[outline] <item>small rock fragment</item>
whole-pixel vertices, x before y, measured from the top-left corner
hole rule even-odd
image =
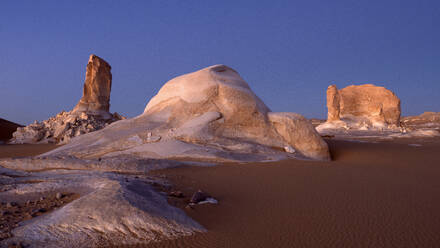
[[[202,201],[204,201],[208,198],[211,197],[208,193],[201,191],[203,190],[198,190],[198,191],[194,193],[190,200],[190,203],[194,203],[196,204]]]
[[[285,146],[284,148],[285,152],[290,153],[295,153],[296,152],[295,149],[290,146]]]
[[[183,198],[184,196],[184,194],[180,191],[173,191],[168,194],[168,195],[172,197]]]
[[[59,192],[57,193],[56,194],[56,199],[60,199],[64,196]]]
[[[211,197],[206,198],[204,201],[202,201],[197,204],[204,204],[208,203],[213,204],[218,204],[218,201],[215,199]]]

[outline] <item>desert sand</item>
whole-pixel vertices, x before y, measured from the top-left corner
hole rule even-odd
[[[289,160],[264,163],[230,163],[209,167],[194,166],[152,171],[149,175],[167,179],[173,186],[167,190],[178,190],[183,192],[184,198],[168,197],[169,203],[183,209],[185,213],[206,228],[207,232],[177,239],[144,245],[138,247],[438,247],[440,243],[438,232],[440,228],[440,197],[440,158],[438,154],[440,147],[440,138],[402,139],[378,142],[371,140],[361,142],[327,139],[332,156],[333,161]],[[14,156],[34,155],[56,148],[49,145],[2,145],[0,151],[3,157]],[[185,207],[192,193],[199,189],[206,191],[218,200],[219,204],[196,205],[191,209]]]
[[[202,189],[220,201],[218,205],[198,205],[193,209],[185,209],[186,213],[205,227],[208,232],[174,240],[153,244],[145,247],[440,247],[440,211],[440,158],[437,153],[440,149],[440,139],[402,139],[397,141],[375,143],[328,140],[334,162],[290,160],[266,163],[227,164],[211,167],[178,168],[155,171],[154,173],[168,179],[187,196],[198,189]],[[177,201],[171,196],[170,204]],[[184,204],[177,202],[177,206]]]
[[[169,80],[148,103],[143,114],[133,118],[117,121],[91,133],[77,132],[77,137],[65,139],[66,145],[0,145],[0,195],[2,224],[0,246],[16,245],[38,247],[100,247],[131,245],[147,247],[430,247],[440,247],[440,229],[439,168],[440,133],[435,123],[437,114],[433,113],[411,118],[400,124],[400,101],[392,92],[387,99],[380,94],[371,94],[363,88],[350,94],[334,90],[333,104],[329,104],[329,117],[351,116],[355,125],[336,128],[317,128],[301,115],[289,112],[272,112],[252,91],[250,87],[236,71],[224,65],[216,65]],[[103,89],[91,94],[104,101],[80,101],[81,110],[86,105],[98,111],[109,111],[109,98],[101,99],[101,95],[108,96],[112,77],[105,77],[101,80],[91,80],[95,74],[91,72],[86,82],[95,82],[95,86],[103,85]],[[65,123],[72,115],[64,112],[47,121],[49,129],[72,133],[71,125]],[[23,129],[23,137],[57,137],[36,122]],[[73,126],[88,127],[89,115],[82,112],[80,121],[74,115]],[[378,121],[392,125],[369,128],[358,117],[374,123]],[[410,124],[417,119],[427,120],[426,125]],[[85,83],[84,96],[88,96],[90,86]],[[211,202],[203,205],[196,204],[206,200]],[[41,194],[49,200],[38,200]],[[388,98],[392,98],[392,104],[386,104]],[[106,75],[111,75],[107,66]]]
[[[8,144],[3,144],[1,145],[0,146],[0,158],[14,158],[31,156],[35,156],[49,151],[57,147],[57,145],[53,144],[16,144],[12,145]]]

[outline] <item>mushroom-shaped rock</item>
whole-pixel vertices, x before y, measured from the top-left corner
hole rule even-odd
[[[236,71],[224,65],[215,65],[198,71],[177,77],[166,83],[147,105],[143,114],[132,119],[123,120],[108,126],[102,130],[76,138],[69,144],[53,151],[49,154],[57,154],[64,153],[75,156],[91,158],[101,156],[115,156],[128,154],[150,158],[188,158],[212,161],[258,161],[275,160],[294,156],[318,159],[330,159],[327,145],[316,132],[311,124],[303,117],[297,114],[289,113],[273,113],[252,91],[249,86]],[[288,145],[294,153],[288,153],[283,150]],[[151,137],[160,137],[151,142]]]

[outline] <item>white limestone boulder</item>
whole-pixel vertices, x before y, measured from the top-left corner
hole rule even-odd
[[[101,130],[72,139],[70,143],[51,152],[47,155],[71,155],[83,158],[111,157],[127,154],[144,158],[188,159],[210,161],[256,161],[275,160],[294,157],[328,160],[330,157],[327,145],[305,118],[297,114],[289,113],[273,113],[252,91],[249,86],[236,71],[224,65],[216,65],[174,78],[165,84],[146,106],[144,113],[134,118],[116,122]],[[294,153],[288,153],[283,150],[287,145],[291,147]]]

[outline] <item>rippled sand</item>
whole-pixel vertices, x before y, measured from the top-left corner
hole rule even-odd
[[[192,217],[208,229],[207,233],[151,245],[146,247],[440,247],[440,139],[428,141],[420,140],[402,140],[397,143],[373,143],[338,141],[329,141],[335,162],[316,162],[295,160],[261,164],[234,165],[230,164],[207,168],[199,167],[170,169],[154,172],[165,175],[185,193],[189,194],[199,188],[208,192],[221,201],[219,205],[208,205],[198,206],[193,210],[184,210]],[[416,147],[407,145],[414,143],[423,144]]]
[[[319,162],[294,160],[269,163],[245,164],[228,164],[211,167],[191,167],[162,170],[152,173],[165,176],[188,197],[197,189],[203,189],[220,201],[220,205],[201,205],[192,210],[185,209],[186,213],[206,227],[208,232],[174,240],[139,247],[440,247],[440,139],[419,140],[404,139],[396,141],[375,143],[338,141],[329,140],[334,162]],[[2,145],[0,149],[0,157],[33,155],[55,148],[50,145],[20,145],[8,146]]]

